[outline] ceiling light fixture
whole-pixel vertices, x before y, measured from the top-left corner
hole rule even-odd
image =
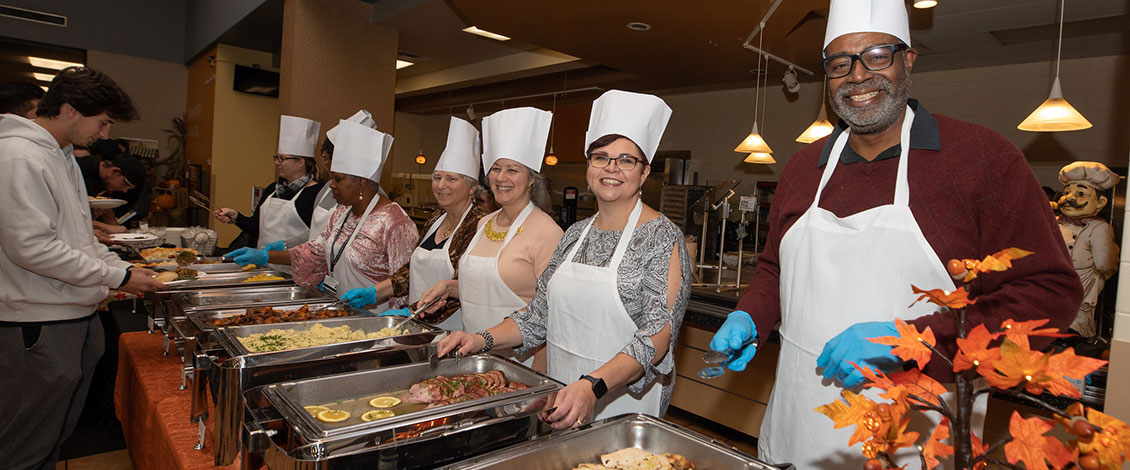
[[[651,25],[646,23],[640,22],[630,22],[626,25],[630,30],[641,31],[646,31],[651,29]]]
[[[1035,132],[1052,132],[1082,130],[1092,127],[1091,123],[1063,98],[1059,77],[1060,61],[1062,47],[1063,17],[1065,0],[1060,0],[1061,8],[1059,22],[1059,32],[1056,62],[1056,75],[1048,98],[1017,126],[1019,130]]]
[[[31,73],[35,79],[41,81],[47,82],[51,82],[55,75],[53,74],[42,73],[36,72]]]
[[[927,9],[935,7],[938,3],[937,0],[915,0],[912,7],[919,9]]]
[[[421,150],[415,158],[415,162],[419,165],[424,165],[427,161],[426,157],[425,156]]]
[[[826,94],[826,78],[824,84],[824,90],[821,94],[821,108],[817,119],[796,138],[796,142],[805,143],[812,143],[828,135],[833,131],[834,127],[827,119],[825,100]]]
[[[547,165],[553,166],[557,164],[558,160],[553,149],[554,147],[554,130],[557,116],[556,115],[556,92],[553,96],[553,101],[551,115],[551,130],[550,128],[549,150],[544,160]],[[565,79],[567,84],[567,73]],[[563,90],[568,89],[563,86]]]
[[[797,73],[794,67],[790,66],[785,73],[782,80],[786,90],[790,93],[796,93],[800,90],[800,85],[798,80]]]
[[[777,162],[775,160],[770,153],[758,152],[754,152],[747,155],[747,156],[743,161],[747,163],[760,164],[773,164]]]
[[[755,87],[754,122],[750,133],[734,150],[735,152],[746,153],[764,153],[771,154],[772,150],[759,133],[757,121],[758,109],[758,103],[761,101],[760,96],[760,77],[759,75]],[[759,54],[758,59],[758,68],[761,68],[761,61],[765,54]],[[759,49],[761,49],[763,38],[763,33],[759,39]],[[768,63],[768,59],[766,59],[766,70]],[[760,28],[764,30],[764,24]]]
[[[506,41],[511,39],[509,37],[495,33],[480,29],[474,26],[466,27],[462,31],[473,34],[492,39],[500,41]]]
[[[44,92],[47,92],[48,90],[48,86],[41,86],[43,85],[39,86],[42,88]]]
[[[414,63],[413,62],[397,59],[396,62],[396,68],[397,70],[402,69],[406,67],[414,65]]]
[[[61,70],[68,67],[83,67],[85,64],[79,63],[38,57],[28,56],[28,61],[33,67],[57,70]]]

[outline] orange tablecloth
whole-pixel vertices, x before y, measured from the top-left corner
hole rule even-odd
[[[189,421],[191,398],[188,390],[180,390],[181,360],[175,356],[162,356],[162,335],[143,332],[128,332],[119,336],[119,362],[114,395],[116,412],[121,424],[133,466],[137,470],[160,469],[210,469],[214,468],[239,469],[239,461],[228,467],[213,467],[214,445],[211,420],[206,422],[205,448],[199,451],[192,449],[197,440],[198,425]]]

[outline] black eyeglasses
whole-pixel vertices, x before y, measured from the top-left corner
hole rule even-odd
[[[284,156],[278,155],[274,155],[272,159],[276,162],[280,162],[288,160],[293,160],[298,161],[302,160],[302,157]]]
[[[592,153],[586,156],[590,165],[595,168],[603,168],[608,166],[612,161],[616,161],[616,166],[621,170],[628,171],[633,170],[641,160],[631,155],[624,154],[614,158],[605,153]]]
[[[850,74],[857,59],[868,71],[879,71],[890,67],[893,63],[893,58],[897,52],[909,49],[906,44],[885,44],[872,47],[858,54],[837,54],[823,59],[823,67],[828,79],[832,79],[844,77]]]

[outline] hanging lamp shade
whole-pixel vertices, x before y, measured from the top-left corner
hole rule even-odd
[[[775,159],[772,157],[771,153],[759,152],[753,152],[748,155],[743,161],[747,163],[760,164],[772,164],[776,163]]]
[[[1091,123],[1063,98],[1059,77],[1055,78],[1048,98],[1017,126],[1019,130],[1037,132],[1052,132],[1082,130],[1092,127]]]
[[[827,118],[825,105],[822,105],[818,118],[795,139],[796,142],[805,143],[812,143],[832,133],[834,127]]]
[[[734,150],[735,152],[746,153],[751,153],[755,152],[772,154],[772,150],[760,135],[758,129],[757,123],[755,122],[750,133]]]

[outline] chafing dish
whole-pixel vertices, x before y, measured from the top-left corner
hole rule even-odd
[[[655,454],[668,452],[684,455],[699,470],[778,470],[792,468],[788,465],[777,467],[760,461],[731,447],[674,424],[643,414],[627,414],[592,423],[573,430],[552,433],[531,441],[462,461],[442,468],[450,470],[477,470],[482,469],[505,470],[558,470],[569,469],[581,463],[600,463],[600,455],[633,446]]]
[[[273,470],[323,469],[332,470],[349,468],[400,469],[430,468],[526,440],[549,430],[536,416],[544,407],[549,396],[564,387],[561,383],[499,356],[485,354],[456,359],[443,359],[436,364],[418,363],[265,386],[248,391],[245,402],[246,414],[243,435],[243,461],[246,469],[262,463]],[[439,375],[449,376],[468,373],[481,373],[496,369],[502,371],[509,381],[527,384],[530,388],[428,409],[409,411],[404,414],[368,422],[352,419],[338,425],[323,423],[311,417],[303,406],[369,397],[407,389],[414,384]]]
[[[268,267],[257,267],[253,269],[245,271],[241,265],[231,262],[224,262],[202,263],[198,262],[184,267],[206,273],[250,272],[257,273],[261,273]],[[181,266],[174,265],[160,265],[150,269],[159,270],[175,270]],[[219,260],[219,258],[206,258],[210,260]]]
[[[197,349],[193,357],[192,398],[191,419],[202,425],[208,414],[206,401],[210,390],[215,406],[216,465],[232,464],[239,450],[239,438],[243,415],[243,392],[253,387],[338,373],[377,368],[415,362],[426,362],[430,350],[434,354],[435,347],[431,345],[444,331],[412,320],[402,327],[408,334],[381,338],[360,340],[284,351],[253,353],[245,348],[238,338],[279,328],[306,330],[318,323],[328,327],[348,326],[368,332],[376,332],[399,321],[401,317],[351,317],[278,324],[225,327],[215,329],[210,336],[217,348],[206,350]],[[196,448],[204,447],[201,441]]]

